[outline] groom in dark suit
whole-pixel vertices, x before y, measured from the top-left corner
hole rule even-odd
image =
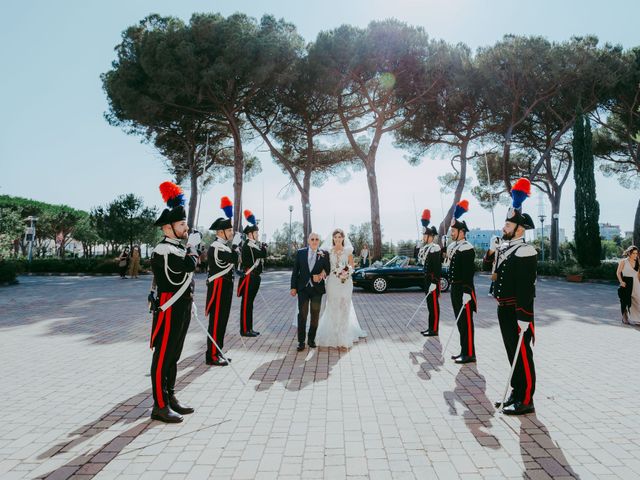
[[[308,240],[308,246],[297,251],[291,278],[291,296],[298,296],[298,352],[305,349],[306,325],[310,305],[311,309],[311,320],[308,335],[308,343],[310,348],[316,348],[315,337],[318,325],[322,296],[325,292],[325,278],[330,272],[329,252],[319,249],[320,239],[318,233],[310,233]]]

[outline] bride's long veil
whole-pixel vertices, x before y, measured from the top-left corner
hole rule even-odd
[[[331,252],[333,245],[333,238],[332,232],[325,238],[320,247],[320,249],[326,251]],[[354,250],[352,243],[346,234],[345,234],[343,242],[344,250],[347,255],[353,254]]]

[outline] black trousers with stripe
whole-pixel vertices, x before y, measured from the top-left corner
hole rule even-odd
[[[239,286],[239,296],[241,296],[242,300],[240,308],[240,333],[245,334],[253,330],[253,310],[254,302],[261,284],[261,277],[258,275],[251,275],[242,279]]]
[[[154,325],[152,336],[153,355],[151,367],[151,375],[154,406],[161,408],[168,404],[168,397],[174,394],[177,371],[177,364],[181,355],[191,318],[191,305],[192,301],[190,293],[185,293],[182,298],[164,312],[158,310],[154,315]],[[171,294],[159,293],[161,304],[169,298]]]
[[[475,345],[475,333],[473,316],[475,305],[474,299],[463,306],[463,301],[464,287],[460,284],[453,284],[451,288],[451,300],[454,313],[457,319],[457,325],[460,336],[461,355],[472,356],[476,356]],[[465,311],[460,314],[462,307]]]
[[[234,287],[232,277],[224,276],[216,279],[208,285],[207,298],[206,304],[209,320],[208,331],[217,344],[220,349],[224,349],[224,340],[231,307]],[[205,359],[216,361],[220,360],[218,348],[207,337],[207,347]]]
[[[439,285],[437,285],[435,290],[430,293],[426,293],[426,300],[428,311],[428,330],[434,333],[438,333],[440,317],[440,306],[439,302],[440,290]]]
[[[513,390],[514,399],[521,402],[526,405],[532,401],[535,390],[536,379],[535,368],[531,344],[533,334],[530,328],[524,334],[523,341],[511,381],[511,386]],[[519,337],[519,328],[516,315],[515,306],[499,306],[497,310],[498,318],[501,332],[510,365],[512,366]]]

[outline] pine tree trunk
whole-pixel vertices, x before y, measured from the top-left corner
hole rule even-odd
[[[466,182],[467,160],[466,156],[468,147],[468,142],[464,142],[460,147],[460,173],[457,185],[454,193],[454,197],[451,205],[445,217],[442,221],[439,227],[439,234],[441,238],[446,234],[452,219],[456,205],[461,199],[464,188]]]
[[[378,195],[377,179],[375,171],[375,161],[365,162],[365,167],[367,175],[367,181],[369,189],[370,197],[371,223],[373,239],[373,248],[371,254],[371,261],[376,260],[381,258],[382,250],[382,239],[380,217],[379,194]]]
[[[234,230],[240,229],[242,217],[242,195],[244,168],[244,159],[241,134],[237,121],[234,117],[230,117],[229,121],[234,147],[234,181],[233,185],[234,191],[234,198],[233,202],[234,206],[233,225]]]
[[[305,171],[303,179],[303,190],[301,193],[301,202],[303,217],[303,246],[307,246],[307,240],[312,231],[312,226],[310,212],[310,199],[311,177],[311,171]]]
[[[193,157],[194,153],[191,153],[192,157],[190,160],[190,164],[192,167],[190,170],[190,193],[187,223],[190,229],[195,226],[198,197],[198,175],[197,170],[195,167],[195,160]]]
[[[503,182],[504,182],[506,191],[509,192],[511,191],[511,184],[510,173],[508,167],[510,159],[511,145],[511,141],[513,129],[513,126],[509,126],[505,135],[503,150],[502,169]],[[465,148],[466,151],[466,145]]]

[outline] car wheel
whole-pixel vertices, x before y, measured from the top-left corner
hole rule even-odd
[[[440,288],[441,292],[446,292],[449,288],[450,285],[449,282],[448,278],[444,277],[441,277],[440,280]]]
[[[383,293],[387,290],[388,286],[387,280],[381,277],[377,277],[379,278],[374,279],[372,286],[373,286],[373,290],[377,293]]]

